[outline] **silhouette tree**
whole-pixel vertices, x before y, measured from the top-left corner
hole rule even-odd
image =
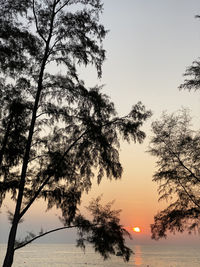
[[[191,118],[186,110],[182,110],[180,113],[170,115],[164,114],[160,121],[157,121],[151,125],[154,135],[151,140],[151,146],[149,150],[150,153],[158,158],[157,164],[158,169],[155,173],[153,180],[159,183],[159,194],[161,195],[160,199],[170,199],[174,201],[165,209],[157,214],[154,218],[154,224],[151,225],[152,237],[153,239],[157,239],[168,236],[165,234],[168,230],[174,233],[176,231],[182,232],[185,230],[189,232],[197,230],[199,231],[200,209],[200,197],[199,193],[200,173],[200,135],[199,131],[191,131]],[[200,59],[193,61],[192,65],[187,68],[184,74],[185,78],[184,83],[179,86],[179,89],[194,90],[200,90]],[[200,18],[198,14],[197,18]]]
[[[151,114],[141,103],[135,105],[127,116],[121,117],[117,115],[114,105],[105,94],[101,93],[101,87],[97,86],[87,89],[83,81],[78,78],[77,66],[93,64],[97,70],[98,77],[102,77],[101,67],[105,57],[105,52],[102,46],[102,42],[106,34],[106,30],[99,22],[99,17],[103,7],[100,0],[20,0],[12,1],[6,0],[0,2],[0,60],[1,76],[0,87],[1,91],[0,124],[1,131],[0,136],[1,145],[0,150],[1,166],[0,187],[1,205],[8,191],[16,202],[9,236],[6,255],[3,266],[7,267],[12,265],[15,250],[48,233],[59,230],[55,229],[35,236],[30,233],[22,242],[16,242],[17,226],[36,199],[43,198],[47,203],[48,208],[57,207],[62,213],[63,228],[77,227],[79,231],[78,245],[84,247],[84,241],[91,242],[96,250],[105,258],[119,250],[124,259],[128,261],[131,251],[125,244],[124,235],[128,234],[119,223],[119,212],[111,210],[111,205],[101,206],[98,199],[92,202],[89,208],[93,216],[93,221],[89,221],[79,214],[77,207],[81,201],[82,193],[90,190],[96,171],[98,184],[105,174],[109,179],[121,177],[122,167],[119,161],[119,138],[129,141],[142,142],[145,137],[145,133],[139,129],[143,123]]]
[[[149,150],[150,153],[158,158],[157,164],[158,168],[154,175],[154,179],[153,180],[159,183],[159,189],[160,199],[170,200],[171,204],[165,209],[158,213],[154,218],[154,224],[151,224],[152,238],[158,240],[159,238],[166,237],[166,232],[169,231],[174,233],[176,231],[182,232],[186,229],[189,233],[194,230],[199,230],[200,216],[200,196],[199,192],[200,186],[200,135],[199,131],[194,131],[190,129],[191,119],[186,109],[171,115],[163,114],[161,120],[155,121],[152,125],[152,130],[154,135],[151,140],[151,146]]]

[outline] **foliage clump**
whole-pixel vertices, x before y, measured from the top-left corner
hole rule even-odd
[[[154,218],[154,224],[151,225],[152,235],[152,239],[158,239],[167,236],[167,231],[174,233],[177,231],[182,232],[186,230],[190,233],[194,230],[200,231],[200,196],[199,192],[200,182],[200,135],[199,131],[191,130],[191,119],[187,110],[181,110],[181,111],[171,115],[164,113],[160,121],[155,121],[152,125],[152,129],[154,136],[152,137],[149,151],[152,155],[157,157],[157,171],[155,172],[153,180],[159,184],[158,191],[160,195],[160,199],[170,200],[171,204],[165,209],[158,213]]]
[[[103,40],[107,32],[104,27],[99,21],[99,16],[103,10],[103,6],[100,0],[20,0],[12,1],[6,0],[0,3],[0,68],[1,72],[0,87],[0,145],[0,205],[9,191],[16,202],[16,206],[10,231],[6,256],[3,266],[12,266],[18,224],[37,198],[43,198],[47,202],[48,210],[55,206],[61,210],[62,216],[69,228],[75,221],[82,194],[90,190],[96,171],[98,184],[104,176],[117,179],[121,177],[122,167],[119,158],[119,138],[129,141],[141,142],[146,137],[141,128],[142,124],[151,114],[140,102],[133,107],[129,114],[119,117],[109,97],[102,93],[101,85],[87,88],[85,84],[79,77],[77,69],[81,66],[95,65],[98,77],[102,75],[101,65],[105,59],[105,51],[102,45]],[[125,259],[128,259],[129,251],[123,245],[122,232],[118,219],[112,221],[113,231],[115,227],[119,227],[116,241]],[[106,257],[113,252],[111,248],[116,242],[110,236],[107,251],[102,255]],[[102,246],[94,246],[98,251],[102,252]],[[105,220],[105,224],[112,224]]]

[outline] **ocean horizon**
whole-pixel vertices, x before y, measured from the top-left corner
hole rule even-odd
[[[133,249],[134,253],[129,262],[125,263],[121,257],[113,256],[109,259],[105,261],[103,259],[99,254],[95,252],[91,245],[87,246],[85,252],[79,248],[77,248],[75,244],[31,244],[16,251],[14,261],[13,267],[39,267],[37,266],[46,267],[62,267],[66,266],[73,267],[93,266],[106,267],[123,267],[127,266],[154,267],[200,267],[200,246],[189,246],[161,245],[163,246],[155,245],[133,245],[131,248]],[[5,254],[6,244],[0,244],[0,263],[2,267],[3,259]]]

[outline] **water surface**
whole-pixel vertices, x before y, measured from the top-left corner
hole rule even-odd
[[[132,247],[135,253],[128,263],[124,263],[120,257],[114,256],[109,260],[105,261],[102,258],[99,254],[95,253],[91,246],[88,246],[85,253],[74,245],[70,244],[31,244],[17,251],[16,252],[13,267],[39,267],[37,266],[46,267],[65,267],[63,266],[76,267],[96,266],[103,267],[127,267],[131,266],[150,267],[200,267],[200,246],[176,246],[156,245],[134,246]],[[0,265],[2,266],[3,259],[5,252],[5,245],[0,245]]]

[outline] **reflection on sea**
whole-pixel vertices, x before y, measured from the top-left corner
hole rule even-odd
[[[134,264],[135,266],[139,266],[142,265],[142,255],[141,246],[137,245],[138,246],[134,246]]]

